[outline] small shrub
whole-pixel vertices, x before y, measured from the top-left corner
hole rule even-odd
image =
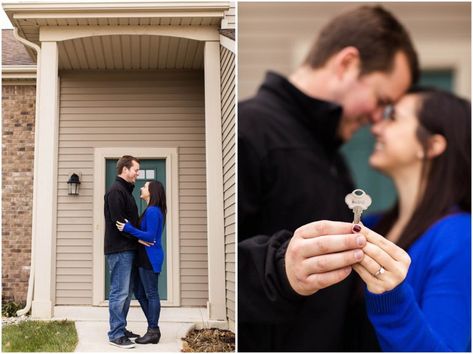
[[[21,309],[24,308],[25,304],[17,303],[13,301],[3,302],[2,300],[2,317],[12,317],[16,316],[16,312]]]

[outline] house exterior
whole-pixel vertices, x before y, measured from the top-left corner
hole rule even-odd
[[[31,292],[32,316],[38,318],[52,318],[57,306],[107,306],[107,283],[105,259],[103,253],[103,194],[114,175],[113,164],[121,155],[130,154],[142,159],[142,178],[158,178],[165,184],[168,198],[168,217],[165,230],[166,260],[163,306],[178,307],[206,307],[210,321],[225,321],[234,330],[235,277],[235,6],[227,1],[174,2],[170,1],[37,2],[9,1],[2,4],[14,27],[14,31],[3,31],[2,101],[3,119],[3,188],[2,281],[4,298],[27,302],[27,290]],[[67,182],[72,173],[78,174],[81,180],[79,195],[69,195]]]

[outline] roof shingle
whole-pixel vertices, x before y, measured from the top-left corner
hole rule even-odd
[[[2,29],[2,65],[35,65],[36,63],[30,56],[25,47],[25,46],[14,38],[12,29]]]

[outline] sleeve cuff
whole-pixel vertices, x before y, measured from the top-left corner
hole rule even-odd
[[[283,296],[287,299],[293,301],[300,301],[306,297],[295,292],[290,283],[287,277],[286,269],[285,264],[285,254],[289,243],[291,238],[287,239],[281,246],[277,252],[276,256],[277,260],[277,267],[280,281],[282,286]]]
[[[399,310],[402,305],[407,303],[407,302],[414,297],[412,289],[409,284],[405,280],[395,288],[382,294],[376,294],[372,293],[365,287],[365,293],[366,305],[368,313],[378,314],[387,313],[392,313]]]

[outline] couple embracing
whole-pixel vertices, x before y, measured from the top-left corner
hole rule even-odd
[[[109,318],[110,330],[108,334],[110,344],[125,349],[134,348],[134,343],[129,339],[135,339],[135,343],[144,344],[152,343],[157,345],[161,336],[158,324],[160,313],[160,300],[158,290],[158,282],[163,263],[164,255],[161,238],[166,216],[166,197],[163,185],[157,180],[147,181],[141,189],[140,198],[147,202],[147,207],[140,217],[138,213],[138,208],[132,194],[140,167],[139,160],[133,156],[125,155],[120,158],[117,163],[117,176],[115,181],[104,196],[104,211],[106,224],[105,233],[104,251],[109,269],[110,281],[109,304]],[[133,293],[139,302],[148,322],[148,328],[146,334],[140,336],[126,329],[128,312]]]

